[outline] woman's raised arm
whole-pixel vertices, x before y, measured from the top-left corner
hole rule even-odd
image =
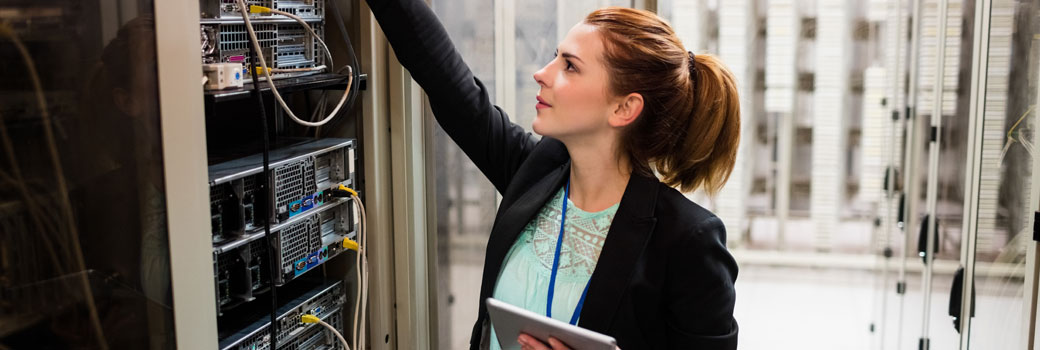
[[[418,0],[367,0],[370,7],[399,60],[428,95],[433,112],[439,124],[469,157],[501,193],[505,191],[517,169],[537,142],[531,134],[509,120],[508,116],[498,107],[491,104],[487,89],[473,74],[453,45],[443,25],[425,2]]]

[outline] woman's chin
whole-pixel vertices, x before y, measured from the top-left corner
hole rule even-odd
[[[532,123],[532,131],[536,134],[543,136],[547,136],[545,133],[544,126],[542,126],[542,122],[539,117],[536,116],[536,117]]]

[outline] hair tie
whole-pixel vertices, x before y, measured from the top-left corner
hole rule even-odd
[[[696,62],[695,55],[692,51],[688,51],[689,61],[689,68],[691,80],[696,80]]]

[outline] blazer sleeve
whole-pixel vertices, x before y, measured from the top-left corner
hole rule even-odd
[[[485,86],[473,74],[453,45],[445,29],[429,6],[419,0],[366,0],[399,60],[428,95],[430,105],[438,123],[493,184],[500,193],[504,193],[516,171],[538,141],[521,127],[511,122],[505,113],[498,107],[492,104]]]
[[[737,348],[738,327],[733,315],[735,300],[734,285],[738,271],[737,265],[725,246],[726,234],[722,221],[717,216],[711,216],[693,228],[694,233],[686,238],[683,244],[676,245],[676,250],[670,256],[666,314],[668,348],[703,349],[722,349],[731,350]]]

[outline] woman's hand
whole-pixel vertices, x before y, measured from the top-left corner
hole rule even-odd
[[[522,350],[572,350],[570,348],[556,338],[550,337],[548,345],[533,337],[522,333],[517,340],[520,345]]]
[[[561,341],[553,337],[550,337],[548,345],[526,334],[521,333],[517,340],[520,345],[522,350],[572,350]],[[615,349],[620,350],[620,347]]]

